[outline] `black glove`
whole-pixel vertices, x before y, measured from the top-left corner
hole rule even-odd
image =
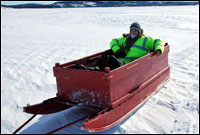
[[[160,56],[161,54],[161,50],[159,48],[155,53],[156,56]]]
[[[118,51],[117,49],[116,56],[117,57],[118,57],[122,58],[126,56],[126,53],[123,51],[119,49]]]

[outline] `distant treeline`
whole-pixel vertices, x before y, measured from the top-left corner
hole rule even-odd
[[[198,5],[199,3],[199,1],[61,1],[50,4],[45,4],[47,5],[41,4],[28,4],[10,5],[1,5],[1,7],[18,8],[73,8],[96,7],[124,7],[141,6],[171,6],[188,5]]]

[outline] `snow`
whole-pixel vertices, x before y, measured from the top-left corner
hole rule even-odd
[[[53,66],[57,63],[65,63],[74,60],[108,49],[111,39],[120,37],[124,33],[128,33],[130,24],[135,21],[139,22],[144,29],[145,34],[154,38],[159,38],[170,45],[169,64],[171,68],[170,73],[170,81],[161,88],[158,93],[154,95],[135,113],[130,116],[119,124],[112,128],[102,132],[97,132],[97,134],[108,133],[116,134],[131,133],[135,134],[150,133],[162,134],[167,133],[183,134],[187,133],[192,134],[199,134],[199,5],[196,6],[138,7],[93,8],[45,9],[19,9],[1,8],[1,91],[1,134],[7,134],[11,133],[33,115],[23,113],[23,107],[30,103],[31,105],[56,96],[57,89],[55,77],[53,75]],[[29,124],[22,129],[19,133],[23,134],[42,133],[47,133],[52,130],[62,126],[71,121],[76,120],[90,113],[83,109],[73,107],[72,109],[66,110],[53,114],[36,116]],[[59,134],[65,133],[72,134],[84,134],[89,133],[82,130],[81,125],[84,121],[57,132]]]

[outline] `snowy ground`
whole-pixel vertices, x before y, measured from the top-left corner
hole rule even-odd
[[[55,78],[52,69],[56,62],[64,63],[108,49],[111,39],[120,37],[124,33],[128,33],[130,24],[135,21],[139,22],[144,29],[145,34],[154,38],[159,38],[170,45],[169,63],[171,68],[171,80],[139,110],[118,125],[108,130],[99,133],[162,133],[191,133],[199,134],[199,6],[172,6],[170,7],[128,7],[106,8],[87,8],[53,9],[9,9],[1,8],[1,133],[11,133],[33,115],[24,113],[22,109],[27,103],[34,104],[55,96],[57,91]],[[35,133],[46,133],[71,121],[83,116],[88,112],[82,114],[80,109],[75,107],[58,113],[42,116],[38,116],[29,124],[19,132],[24,134]],[[88,133],[81,130],[81,122],[56,133]]]

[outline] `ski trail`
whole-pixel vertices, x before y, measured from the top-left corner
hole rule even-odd
[[[192,55],[197,51],[199,51],[199,42],[197,42],[193,44],[182,50],[181,50],[178,52],[172,55],[171,58],[173,59],[172,62],[175,60],[180,61],[180,60],[183,61]]]

